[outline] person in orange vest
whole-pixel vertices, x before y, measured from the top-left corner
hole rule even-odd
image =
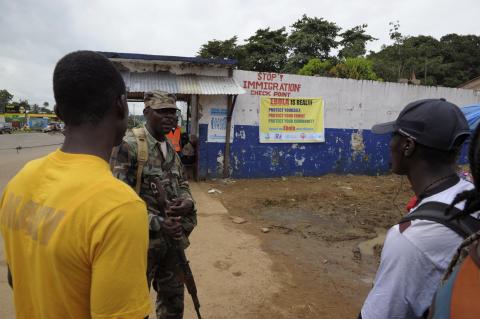
[[[177,125],[177,127],[169,133],[166,135],[169,140],[172,144],[174,148],[178,155],[181,151],[181,145],[180,141],[181,135],[181,127]]]

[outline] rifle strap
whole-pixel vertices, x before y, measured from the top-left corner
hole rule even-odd
[[[115,146],[112,150],[110,158],[110,163],[109,161],[110,166],[110,170],[113,172],[114,167],[116,162],[120,147],[121,146]]]
[[[139,195],[141,186],[143,169],[148,160],[148,146],[146,138],[146,134],[144,129],[143,127],[137,128],[131,129],[136,139],[137,145],[137,163],[136,182],[135,191]]]

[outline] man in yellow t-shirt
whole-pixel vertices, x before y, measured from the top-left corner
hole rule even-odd
[[[78,51],[65,56],[56,64],[53,79],[57,115],[66,123],[67,129],[64,143],[62,148],[42,158],[30,162],[8,183],[0,202],[0,231],[4,238],[7,263],[11,273],[17,319],[30,318],[52,319],[61,318],[145,318],[150,312],[149,294],[145,275],[148,244],[148,231],[146,207],[144,203],[129,186],[113,177],[109,169],[108,161],[112,147],[120,143],[125,132],[128,114],[125,87],[122,77],[109,60],[97,53],[86,51]]]

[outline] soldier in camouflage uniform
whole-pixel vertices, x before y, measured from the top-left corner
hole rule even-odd
[[[141,174],[141,183],[137,186],[137,169],[139,165],[139,154],[138,138],[133,131],[127,132],[123,142],[118,149],[112,153],[111,163],[114,175],[131,186],[139,188],[139,195],[147,204],[149,213],[150,231],[150,243],[147,276],[149,285],[152,284],[157,293],[156,309],[157,319],[172,319],[183,318],[184,300],[184,286],[177,276],[178,266],[171,239],[180,241],[181,245],[185,248],[189,245],[188,236],[196,225],[196,211],[188,183],[183,174],[183,168],[179,157],[165,135],[177,125],[177,111],[175,95],[156,91],[145,94],[145,107],[144,112],[146,123],[142,130],[148,149],[148,157]],[[159,212],[157,204],[149,185],[149,178],[158,176],[163,180],[168,199],[172,202],[170,217],[165,219],[158,216]]]

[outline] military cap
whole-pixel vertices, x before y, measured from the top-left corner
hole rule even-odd
[[[167,92],[161,91],[155,90],[157,91],[145,92],[144,97],[145,108],[149,107],[152,109],[173,109],[178,110],[176,103],[176,96]]]

